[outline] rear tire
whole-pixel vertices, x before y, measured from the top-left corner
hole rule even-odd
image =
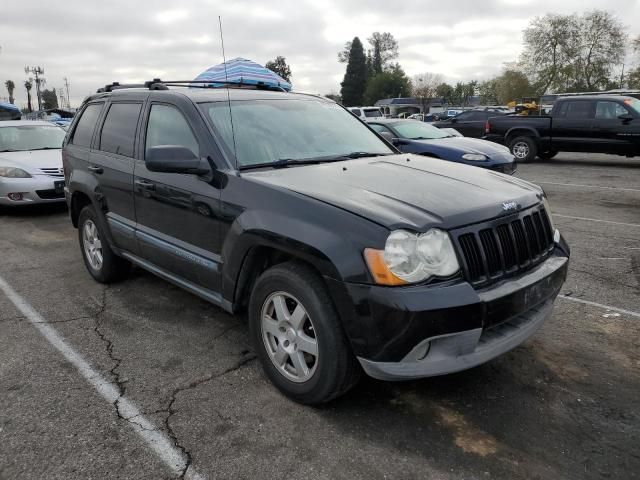
[[[258,278],[252,291],[249,306],[249,326],[251,338],[266,375],[282,393],[298,402],[306,404],[319,404],[327,402],[343,394],[356,384],[362,371],[352,351],[328,292],[320,277],[308,266],[295,262],[288,262],[271,267]]]
[[[92,205],[87,205],[81,211],[78,220],[78,235],[80,247],[86,268],[95,280],[101,283],[110,283],[124,278],[128,273],[130,269],[130,263],[124,259],[117,256],[110,247],[106,236],[101,226],[94,208]]]
[[[525,136],[514,137],[509,144],[509,148],[518,163],[525,163],[533,161],[536,157],[538,152],[537,144],[531,137]]]

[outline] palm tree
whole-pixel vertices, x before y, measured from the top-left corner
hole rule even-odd
[[[13,81],[8,79],[5,83],[5,85],[9,94],[9,103],[13,104],[14,100],[13,93],[15,89],[15,85]]]
[[[27,108],[29,112],[32,112],[31,99],[31,95],[30,91],[31,91],[33,85],[31,80],[26,80],[24,83],[25,88],[27,91],[27,97],[28,103]]]

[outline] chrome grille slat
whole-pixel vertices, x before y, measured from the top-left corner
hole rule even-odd
[[[62,167],[58,168],[40,168],[40,171],[49,176],[53,177],[60,178],[64,177],[64,171]]]

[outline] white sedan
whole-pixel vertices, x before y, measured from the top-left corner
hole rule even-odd
[[[64,177],[61,154],[61,148],[65,133],[63,129],[48,122],[42,121],[0,121],[0,205],[15,205],[41,203],[64,202]]]

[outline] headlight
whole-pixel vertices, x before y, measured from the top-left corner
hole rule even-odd
[[[481,154],[476,154],[469,153],[462,155],[462,158],[466,160],[473,161],[485,161],[489,158],[485,155]]]
[[[543,203],[547,216],[549,220],[550,224],[554,237],[554,243],[558,243],[560,239],[560,233],[558,229],[556,229],[554,224],[551,210],[550,205],[546,196],[543,191]]]
[[[459,265],[449,235],[444,231],[437,229],[432,229],[422,235],[403,230],[398,230],[391,233],[387,239],[384,251],[372,249],[365,249],[364,255],[368,266],[376,282],[385,285],[398,285],[423,281],[433,276],[447,277],[459,271]]]
[[[17,178],[31,178],[30,174],[24,170],[18,168],[10,167],[0,167],[0,177]]]

